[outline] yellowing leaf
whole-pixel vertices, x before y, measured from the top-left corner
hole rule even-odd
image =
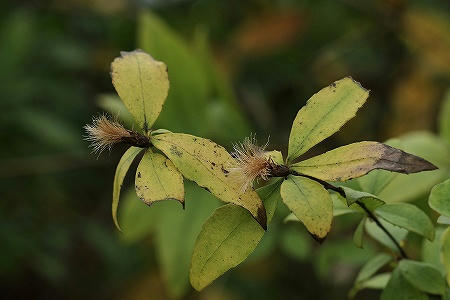
[[[303,177],[289,175],[287,179],[281,184],[281,196],[284,202],[288,207],[305,226],[310,233],[319,241],[325,238],[327,234],[330,230],[333,216],[333,205],[332,200],[329,194],[322,185],[310,179]]]
[[[258,224],[247,211],[235,205],[228,204],[218,208],[208,220],[204,223],[202,230],[197,238],[191,262],[190,279],[192,286],[197,290],[201,290],[217,278],[230,269],[236,266],[246,259],[256,247],[265,233]],[[258,189],[257,191],[264,203],[267,209],[267,218],[270,221],[275,211],[280,196],[279,192],[280,182]]]
[[[142,149],[137,147],[130,147],[123,155],[118,164],[116,170],[113,185],[113,191],[112,212],[112,216],[116,226],[120,231],[120,227],[118,223],[117,216],[117,211],[120,195],[120,190],[125,176],[132,162]]]
[[[364,176],[357,179],[363,191],[365,191],[378,196],[383,199],[389,199],[390,202],[399,202],[410,201],[422,195],[427,194],[433,186],[447,178],[448,166],[450,166],[450,157],[449,150],[445,143],[436,136],[426,132],[414,132],[397,139],[393,139],[386,142],[389,145],[415,155],[422,157],[439,167],[437,170],[407,175],[403,174],[388,172],[381,170],[375,170]]]
[[[434,165],[419,157],[381,143],[375,142],[360,142],[347,145],[327,152],[323,154],[300,162],[292,165],[291,168],[299,173],[311,176],[328,181],[343,181],[362,176],[375,169],[383,169],[406,174],[437,169]]]
[[[305,106],[300,109],[294,121],[290,134],[288,152],[288,161],[292,161],[318,143],[335,133],[349,120],[355,116],[356,112],[364,103],[369,96],[369,92],[351,78],[347,77],[333,83],[312,96],[308,101]]]
[[[255,191],[251,190],[241,194],[241,184],[236,180],[230,177],[228,169],[235,164],[234,160],[231,156],[224,148],[209,140],[186,134],[171,133],[155,135],[151,137],[151,141],[155,147],[162,151],[174,164],[177,168],[186,178],[196,182],[199,185],[206,188],[214,195],[225,202],[233,203],[247,209],[263,228],[266,229],[266,214],[265,209],[260,199]]]
[[[164,102],[168,94],[169,84],[166,64],[155,60],[148,54],[140,50],[136,50],[131,52],[121,52],[121,57],[116,58],[111,65],[111,74],[113,84],[122,101],[144,131],[148,132],[160,113]]]
[[[149,150],[147,150],[138,166],[135,181],[135,187],[137,196],[144,202],[149,205],[156,201],[168,199],[174,199],[179,201],[184,206],[184,189],[183,178],[170,160],[158,153],[153,153]]]

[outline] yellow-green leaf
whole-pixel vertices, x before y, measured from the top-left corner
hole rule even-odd
[[[311,176],[328,181],[344,181],[362,176],[375,169],[382,169],[407,174],[436,169],[434,165],[427,161],[419,157],[381,143],[365,141],[351,144],[329,151],[321,155],[302,161],[291,166],[292,169],[299,173]]]
[[[324,88],[310,98],[304,107],[301,108],[294,121],[289,138],[288,161],[292,161],[318,143],[335,133],[349,120],[354,117],[357,111],[364,103],[369,95],[369,91],[364,88],[350,77],[347,77],[333,83],[329,86]]]
[[[137,196],[148,205],[152,204],[153,202],[168,199],[174,199],[180,202],[184,206],[184,190],[183,177],[170,160],[158,153],[154,153],[149,150],[147,150],[139,164],[137,169],[135,181],[135,187]]]
[[[217,278],[230,269],[238,265],[250,255],[259,243],[265,233],[258,224],[247,211],[233,204],[228,204],[218,208],[208,220],[204,223],[202,230],[197,238],[191,262],[190,279],[192,286],[197,290],[201,290]],[[280,197],[279,189],[280,182],[258,189],[258,193],[263,200],[267,210],[267,217],[270,222],[275,210]]]
[[[116,226],[120,231],[120,227],[117,219],[117,210],[120,196],[120,192],[123,180],[130,166],[135,158],[139,153],[143,149],[136,147],[130,147],[123,155],[118,164],[116,170],[113,185],[113,191],[112,212],[112,216]]]
[[[111,65],[111,74],[113,84],[122,101],[144,131],[148,132],[160,113],[164,102],[167,96],[169,87],[169,83],[166,64],[155,60],[148,54],[140,50],[136,50],[131,52],[121,52],[121,57],[116,58]]]
[[[284,202],[288,207],[305,226],[310,233],[319,241],[325,238],[327,234],[330,230],[333,216],[333,204],[329,194],[322,185],[308,178],[289,175],[287,179],[281,184],[281,196]]]
[[[151,137],[151,141],[155,147],[162,151],[174,164],[177,168],[186,178],[196,182],[199,185],[206,188],[214,195],[225,202],[233,203],[247,209],[264,229],[266,228],[266,213],[262,202],[255,191],[251,190],[244,193],[241,192],[241,184],[235,179],[230,177],[228,169],[235,164],[234,160],[231,156],[224,148],[209,140],[186,134],[171,133],[155,135]]]

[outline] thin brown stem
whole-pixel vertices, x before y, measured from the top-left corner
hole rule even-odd
[[[319,183],[326,189],[334,191],[338,193],[343,197],[346,198],[345,190],[340,187],[337,187],[323,180],[307,175],[299,173],[293,170],[288,169],[286,166],[279,166],[274,168],[276,174],[281,177],[285,177],[289,175],[300,176],[308,178],[315,181]],[[395,238],[380,221],[375,215],[375,214],[366,207],[365,204],[359,201],[354,202],[363,209],[370,219],[372,219],[379,228],[388,236],[398,249],[402,258],[408,258],[405,252],[398,242]],[[274,178],[277,175],[273,174]]]

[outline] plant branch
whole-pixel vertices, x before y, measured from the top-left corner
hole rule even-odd
[[[337,187],[323,180],[308,175],[302,174],[290,169],[286,170],[286,166],[278,166],[280,167],[278,171],[284,171],[276,173],[283,173],[282,176],[283,177],[290,175],[306,177],[319,183],[326,189],[334,191],[340,194],[342,197],[346,198],[345,190],[340,187]],[[372,219],[376,224],[389,238],[395,245],[398,249],[400,253],[402,258],[408,258],[405,252],[398,242],[395,238],[380,221],[375,215],[375,214],[366,207],[365,204],[359,201],[354,202],[363,209],[370,219]]]

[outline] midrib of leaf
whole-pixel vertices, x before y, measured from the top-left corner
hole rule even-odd
[[[141,98],[142,102],[144,117],[144,121],[143,128],[145,132],[147,132],[149,128],[148,129],[148,125],[146,117],[145,101],[144,97],[143,86],[142,77],[141,68],[138,56],[136,55],[134,55],[135,59],[137,64],[139,77],[140,85]]]
[[[155,175],[158,181],[158,182],[163,189],[166,197],[167,199],[169,196],[169,195],[164,186],[161,182],[161,181],[158,175],[158,171],[157,173],[156,170],[153,160],[154,159],[150,159],[154,170],[155,170]]]
[[[293,181],[297,188],[304,197],[310,209],[310,210],[314,212],[315,216],[318,216],[316,212],[315,213],[315,209],[312,208],[307,198],[309,198],[306,195],[299,186],[295,180],[291,179]]]
[[[307,134],[298,147],[298,149],[301,149],[305,142],[306,141],[307,141],[313,132],[318,126],[318,125],[322,123],[325,118],[333,111],[334,111],[337,106],[343,102],[341,101],[351,93],[349,91],[345,96],[341,97],[341,100],[336,103],[327,113],[320,118],[320,119]],[[291,156],[293,157],[288,160],[292,160],[298,157],[298,152],[299,154],[300,150],[298,150]],[[340,128],[344,125],[342,125],[338,128]],[[352,115],[355,116],[356,114]],[[305,104],[308,105],[308,103]]]

